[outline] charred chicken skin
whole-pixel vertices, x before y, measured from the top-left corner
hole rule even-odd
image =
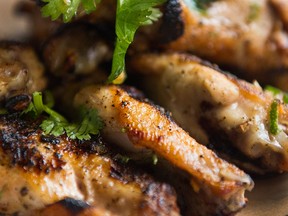
[[[59,137],[45,136],[39,126],[41,119],[33,119],[21,117],[17,114],[0,115],[0,173],[1,177],[0,184],[0,213],[6,215],[16,214],[21,215],[59,215],[58,213],[63,212],[67,215],[75,215],[77,212],[70,211],[67,203],[74,203],[74,210],[78,209],[78,215],[172,215],[180,215],[176,202],[176,197],[174,191],[169,185],[157,182],[147,175],[115,160],[115,156],[99,135],[88,141],[70,140],[65,134]],[[79,202],[83,204],[85,208],[79,209]]]

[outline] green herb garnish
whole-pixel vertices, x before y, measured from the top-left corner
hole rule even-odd
[[[78,11],[80,6],[82,6],[86,13],[89,13],[95,10],[96,10],[96,5],[102,0],[43,0],[44,3],[46,3],[41,10],[43,16],[46,17],[51,17],[52,21],[58,19],[61,15],[64,22],[68,22],[76,15]]]
[[[117,0],[116,24],[115,28],[116,32],[116,45],[113,56],[112,66],[112,70],[108,80],[109,83],[113,83],[117,84],[123,82],[125,76],[119,80],[115,80],[121,73],[125,73],[125,57],[127,50],[129,46],[132,42],[136,31],[140,26],[152,24],[155,21],[162,15],[159,9],[153,7],[165,2],[167,0]],[[52,20],[57,20],[61,15],[64,21],[64,22],[68,22],[76,15],[81,5],[87,13],[89,13],[95,10],[97,5],[101,0],[42,0],[46,3],[41,10],[44,17],[51,17]]]
[[[265,87],[265,91],[266,90],[270,92],[275,96],[281,93],[282,91],[279,89],[275,87],[268,85]]]
[[[272,103],[270,107],[269,119],[270,123],[269,130],[272,135],[277,135],[278,131],[279,133],[278,124],[278,117],[279,113],[278,112],[278,101],[275,99]]]
[[[91,134],[97,135],[102,127],[102,122],[98,115],[97,110],[90,110],[83,108],[79,111],[80,120],[76,123],[69,123],[62,115],[55,111],[51,107],[51,97],[47,104],[44,104],[42,94],[41,92],[35,92],[32,97],[32,101],[26,109],[22,113],[22,115],[27,114],[31,115],[34,118],[38,118],[42,113],[48,115],[48,118],[43,121],[40,126],[43,130],[45,134],[51,134],[49,135],[59,136],[66,133],[69,138],[74,139],[84,140],[88,140],[91,138]]]
[[[286,104],[288,104],[288,94],[286,94],[288,93],[284,94],[283,98],[283,102]]]
[[[127,156],[121,154],[117,154],[114,156],[114,160],[118,161],[125,164],[129,162],[131,158]]]
[[[153,153],[152,158],[153,165],[156,165],[158,162],[158,157],[155,153],[154,155]]]
[[[116,25],[115,27],[116,31],[116,45],[113,56],[112,69],[111,73],[108,79],[109,83],[113,82],[125,69],[125,57],[127,50],[129,46],[132,42],[137,29],[141,26],[146,25],[152,24],[152,22],[157,20],[161,15],[160,10],[153,7],[165,2],[165,0],[117,0]]]

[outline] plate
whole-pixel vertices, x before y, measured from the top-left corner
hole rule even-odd
[[[246,208],[241,211],[237,216],[287,216],[288,214],[288,173],[275,176],[266,176],[254,178],[255,183],[255,187],[250,193],[246,193],[249,201]]]

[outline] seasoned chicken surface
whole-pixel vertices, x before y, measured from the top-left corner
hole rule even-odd
[[[288,117],[288,107],[280,100],[276,100],[278,104],[278,111],[279,118],[277,123],[280,131],[274,136],[270,131],[270,116],[271,104],[275,99],[271,93],[263,91],[259,85],[255,84],[251,84],[230,75],[222,73],[201,61],[195,57],[183,54],[143,54],[133,59],[131,65],[134,70],[140,72],[143,76],[141,79],[148,94],[152,99],[172,112],[173,118],[186,130],[201,143],[207,145],[213,143],[216,147],[225,149],[228,146],[223,146],[223,142],[228,142],[228,145],[235,147],[237,152],[241,151],[245,156],[253,160],[253,163],[261,167],[265,171],[278,171],[276,172],[288,171],[288,131],[287,127]]]
[[[42,91],[46,86],[46,79],[44,76],[44,70],[43,66],[40,62],[33,49],[28,46],[10,42],[1,42],[0,45],[0,101],[22,93],[32,93],[36,91]]]
[[[204,203],[202,207],[206,204],[206,208],[200,208],[192,203],[188,203],[191,207],[189,215],[209,215],[213,214],[228,215],[238,211],[245,205],[246,201],[244,194],[245,190],[253,188],[253,183],[249,176],[234,166],[219,158],[210,150],[198,143],[183,130],[152,105],[134,98],[126,91],[117,86],[94,86],[86,87],[77,94],[75,98],[75,103],[77,106],[81,105],[98,110],[99,116],[103,119],[105,126],[103,130],[104,136],[114,143],[120,145],[128,151],[132,151],[144,154],[147,151],[152,151],[170,162],[174,166],[186,172],[189,177],[190,187],[193,187],[195,194],[190,196],[195,196]]]
[[[86,215],[164,215],[179,215],[174,191],[169,185],[157,182],[149,176],[116,161],[115,155],[107,145],[102,141],[101,137],[94,137],[89,141],[69,140],[65,134],[59,137],[45,136],[39,126],[41,119],[34,120],[25,118],[16,114],[0,115],[0,176],[0,213],[6,215],[41,215],[40,212],[50,215],[57,209],[57,202],[63,203],[65,199],[70,198],[91,206],[93,214],[82,214]]]
[[[254,79],[270,83],[276,80],[280,85],[280,76],[287,74],[288,64],[288,40],[287,17],[288,5],[286,0],[231,0],[205,1],[209,3],[202,3],[202,9],[197,9],[197,4],[203,1],[169,0],[165,8],[163,19],[163,25],[157,29],[154,38],[158,38],[158,43],[162,44],[165,49],[177,51],[186,51],[223,66],[240,70],[242,76],[251,80]],[[281,84],[281,86],[287,90],[287,85]]]

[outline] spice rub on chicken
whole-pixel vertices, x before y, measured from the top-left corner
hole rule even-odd
[[[244,194],[245,190],[249,190],[253,187],[253,183],[250,177],[233,165],[217,157],[215,153],[198,143],[183,130],[168,118],[155,107],[145,102],[137,100],[119,86],[110,85],[108,86],[94,86],[86,87],[77,94],[75,98],[75,103],[77,106],[81,105],[91,109],[97,109],[105,125],[102,132],[104,137],[110,138],[111,142],[120,145],[128,151],[140,152],[151,151],[170,162],[171,166],[178,168],[186,172],[189,177],[190,187],[193,186],[195,194],[190,194],[203,202],[202,208],[189,202],[190,210],[190,215],[208,215],[215,214],[228,215],[238,211],[245,205],[246,201]]]
[[[164,49],[189,52],[219,65],[231,68],[240,70],[240,74],[244,77],[250,80],[255,79],[268,83],[274,82],[280,86],[287,90],[287,85],[280,80],[283,76],[287,82],[288,56],[287,16],[288,6],[287,1],[283,0],[224,0],[218,1],[216,0],[204,1],[168,0],[163,15],[163,24],[155,34],[154,38],[158,38],[159,43],[163,45]]]
[[[250,162],[258,167],[252,168],[257,172],[261,172],[274,171],[279,172],[288,171],[288,135],[287,137],[288,107],[280,100],[276,99],[271,93],[263,91],[261,87],[257,84],[251,84],[228,74],[222,73],[195,57],[183,54],[145,54],[137,56],[131,61],[132,71],[137,71],[143,75],[142,78],[146,92],[153,100],[172,112],[173,118],[186,130],[201,143],[207,145],[213,143],[216,149],[225,150],[232,146],[234,150],[233,157],[241,152],[246,155],[241,164]],[[279,117],[271,116],[271,111],[273,102],[276,106],[273,111]],[[275,132],[274,126],[278,128]]]
[[[39,126],[42,118],[32,119],[25,117],[21,117],[17,114],[0,115],[0,176],[0,213],[6,215],[52,215],[58,215],[56,211],[61,212],[68,211],[67,202],[75,204],[84,203],[84,207],[91,206],[84,215],[171,215],[180,215],[176,202],[176,197],[173,189],[169,185],[155,181],[148,175],[129,167],[129,165],[121,163],[114,158],[115,154],[99,135],[88,141],[72,140],[63,135],[57,137],[44,135]],[[65,208],[60,207],[65,204]]]

